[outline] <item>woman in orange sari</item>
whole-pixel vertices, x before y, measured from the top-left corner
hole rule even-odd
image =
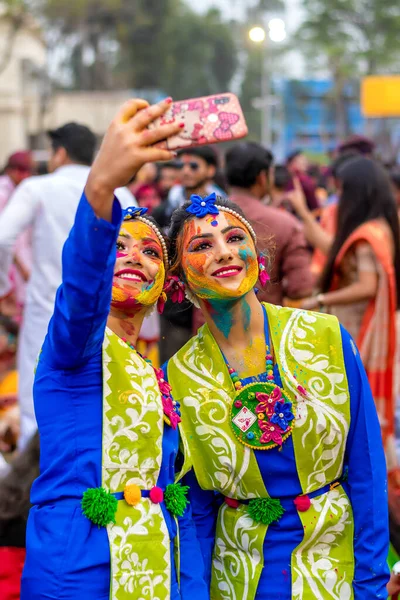
[[[400,279],[400,239],[396,205],[386,173],[378,164],[368,158],[360,157],[345,164],[338,172],[340,190],[337,219],[337,233],[329,242],[326,265],[320,283],[320,294],[303,302],[303,308],[324,308],[328,313],[336,315],[341,323],[349,330],[357,344],[368,376],[380,419],[389,469],[395,467],[394,428],[395,397],[393,384],[396,341],[396,311],[399,303]]]

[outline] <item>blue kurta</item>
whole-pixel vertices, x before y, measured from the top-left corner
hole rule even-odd
[[[40,476],[33,484],[31,498],[33,506],[30,512],[27,531],[27,555],[22,584],[21,600],[79,600],[108,600],[110,592],[110,551],[106,528],[99,528],[83,515],[80,503],[86,489],[101,486],[102,442],[102,346],[110,305],[116,246],[122,215],[118,200],[114,201],[112,223],[97,218],[83,194],[77,213],[75,223],[63,251],[63,282],[57,293],[54,312],[38,363],[34,388],[35,411],[39,429],[41,447]],[[179,519],[181,556],[180,591],[178,587],[173,557],[173,541],[177,533],[174,518],[163,508],[171,542],[171,600],[207,600],[209,595],[203,579],[203,563],[189,512]],[[157,485],[163,489],[174,480],[179,433],[165,424],[162,445],[162,463]]]
[[[355,345],[346,330],[341,327],[344,358],[349,388],[351,420],[345,455],[345,470],[348,479],[342,484],[350,500],[354,515],[354,539],[355,573],[353,587],[355,600],[387,599],[386,586],[389,576],[387,562],[389,542],[386,482],[386,467],[382,446],[380,428],[366,373]],[[280,520],[269,525],[264,542],[264,566],[257,589],[256,600],[292,600],[291,555],[303,539],[303,527],[293,501],[302,491],[297,472],[292,436],[290,436],[280,449],[276,448],[267,452],[258,450],[254,451],[262,478],[271,497],[280,499],[285,512]],[[192,470],[185,478],[190,487],[190,500],[205,563],[206,579],[210,582],[217,513],[223,499],[220,494],[201,489]],[[282,383],[277,365],[273,368],[275,382],[282,388]],[[265,336],[268,344],[269,340],[267,315],[264,309],[265,321]],[[254,378],[242,379],[243,384],[250,383]],[[259,380],[266,380],[266,373],[259,376]]]

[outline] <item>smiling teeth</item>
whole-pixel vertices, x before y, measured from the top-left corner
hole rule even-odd
[[[230,270],[225,270],[218,273],[217,275],[229,274],[234,273],[238,273],[239,271],[239,269],[228,269]]]
[[[137,275],[136,274],[124,273],[119,276],[120,278],[133,280],[138,281],[142,281],[142,279]]]

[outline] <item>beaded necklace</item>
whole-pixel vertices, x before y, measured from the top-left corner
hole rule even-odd
[[[273,357],[270,352],[269,344],[266,344],[266,358],[265,356],[266,366],[267,380],[274,383],[273,367],[274,363],[273,362]],[[226,362],[230,376],[236,390],[238,391],[244,388],[242,381],[240,379],[238,374],[234,368],[230,367],[229,363],[226,360]]]
[[[266,350],[266,382],[256,377],[251,383],[243,384],[236,370],[231,367],[225,358],[231,380],[236,392],[231,408],[231,423],[234,434],[241,443],[255,450],[270,450],[277,447],[282,448],[283,444],[292,432],[292,423],[294,416],[292,404],[283,389],[278,386],[274,379],[274,363],[272,353],[270,352],[268,327],[266,322],[265,328]]]
[[[151,360],[144,356],[129,342],[124,338],[120,338],[130,349],[134,351],[147,363],[152,367],[155,373],[162,399],[163,409],[163,417],[165,422],[175,430],[181,421],[180,404],[173,399],[171,393],[171,387],[165,379],[164,371],[160,368],[156,369],[153,365]]]

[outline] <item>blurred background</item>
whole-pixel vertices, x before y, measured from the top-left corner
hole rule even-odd
[[[400,100],[400,78],[386,78],[399,72],[400,40],[399,0],[138,0],[11,0],[0,3],[0,164],[16,149],[32,148],[36,161],[44,159],[47,141],[44,132],[69,121],[77,121],[89,125],[100,138],[120,102],[133,95],[141,95],[152,101],[171,94],[176,100],[232,90],[239,95],[250,129],[250,138],[271,147],[279,160],[301,146],[313,161],[323,162],[340,141],[352,134],[364,134],[374,138],[378,152],[385,162],[394,162],[400,149],[400,125],[396,114],[385,105],[383,87]],[[377,89],[363,78],[383,74]]]

